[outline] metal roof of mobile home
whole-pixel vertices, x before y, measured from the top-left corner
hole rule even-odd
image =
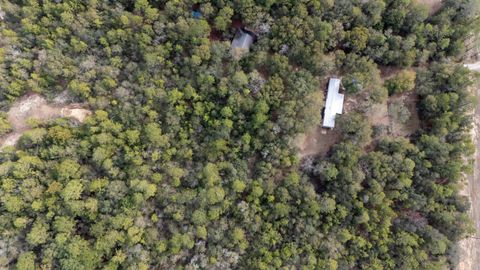
[[[324,117],[323,122],[323,127],[332,128],[335,126],[335,118],[337,114],[342,114],[343,108],[344,99],[344,95],[339,93],[340,85],[341,80],[336,78],[330,78],[329,83],[327,97],[325,105]]]

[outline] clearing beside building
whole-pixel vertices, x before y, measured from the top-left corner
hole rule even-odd
[[[309,131],[298,136],[294,143],[299,150],[298,154],[301,159],[306,157],[315,155],[326,156],[331,147],[340,141],[340,132],[334,128],[337,114],[356,112],[363,113],[373,127],[379,128],[384,131],[376,139],[389,135],[396,137],[407,137],[413,134],[420,126],[420,122],[416,106],[418,99],[418,95],[413,92],[407,92],[391,96],[382,103],[372,103],[369,99],[368,92],[364,92],[354,95],[345,96],[339,93],[340,79],[331,78],[329,84],[322,123],[319,123]],[[398,68],[382,67],[382,79],[390,78],[402,70]]]

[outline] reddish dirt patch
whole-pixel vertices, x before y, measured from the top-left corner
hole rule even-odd
[[[222,39],[222,32],[218,30],[214,29],[212,29],[209,35],[209,40],[212,41],[221,41]]]
[[[231,25],[231,27],[236,29],[241,28],[243,28],[245,26],[242,20],[238,19],[233,19]]]

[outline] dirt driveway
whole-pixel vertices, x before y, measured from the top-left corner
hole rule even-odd
[[[460,258],[457,270],[480,270],[480,200],[479,196],[480,188],[480,115],[480,103],[478,103],[475,108],[474,123],[472,134],[476,148],[475,154],[474,173],[468,177],[468,183],[461,192],[461,194],[467,196],[471,202],[470,215],[473,221],[476,232],[473,236],[460,241],[459,245],[460,251]],[[476,97],[480,97],[480,85],[476,86],[473,93]],[[480,62],[472,65],[470,69],[475,71],[477,66],[480,66]]]

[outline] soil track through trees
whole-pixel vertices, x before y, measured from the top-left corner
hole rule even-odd
[[[480,270],[480,200],[478,192],[480,192],[480,145],[480,103],[478,103],[475,108],[472,136],[475,144],[475,153],[474,170],[473,174],[468,176],[468,181],[461,192],[461,194],[468,197],[471,204],[471,207],[469,213],[473,221],[475,230],[475,234],[468,238],[464,239],[459,243],[460,253],[460,258],[457,270]],[[473,94],[477,97],[480,97],[480,86],[478,83],[473,90]],[[480,62],[475,64],[479,66]]]
[[[461,194],[468,197],[471,205],[469,213],[471,218],[472,218],[475,231],[474,235],[468,238],[464,239],[459,243],[460,253],[460,258],[457,270],[480,270],[480,200],[478,192],[480,192],[480,142],[480,103],[477,103],[474,112],[474,117],[472,133],[472,138],[475,145],[475,152],[474,169],[473,174],[468,176],[468,181],[461,192]],[[469,64],[465,64],[466,67],[473,71],[480,72],[480,62]],[[477,83],[473,88],[472,93],[475,97],[480,98],[480,83]]]
[[[23,133],[29,129],[28,120],[31,119],[42,121],[46,121],[61,117],[66,117],[74,119],[80,122],[83,122],[87,116],[91,115],[91,111],[82,108],[82,104],[77,103],[71,104],[65,104],[63,100],[59,99],[52,103],[51,104],[47,103],[46,99],[35,93],[30,93],[21,98],[17,101],[13,103],[7,115],[7,119],[11,125],[13,130],[11,132],[0,138],[0,149],[7,146],[15,145]]]

